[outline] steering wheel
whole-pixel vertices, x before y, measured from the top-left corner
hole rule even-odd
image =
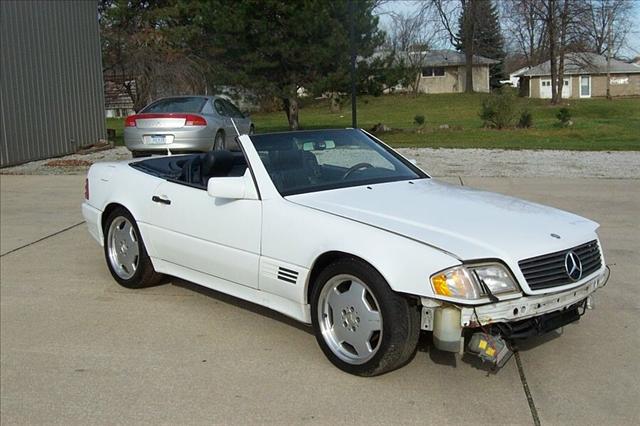
[[[375,167],[369,163],[363,162],[355,165],[349,168],[345,173],[341,179],[345,180],[352,174],[357,171],[366,169]]]

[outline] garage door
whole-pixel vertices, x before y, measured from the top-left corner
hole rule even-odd
[[[553,98],[552,97],[551,79],[540,79],[540,97],[547,99]],[[567,98],[571,97],[571,90],[572,92],[571,82],[570,78],[564,78],[564,85],[562,93],[562,98]]]

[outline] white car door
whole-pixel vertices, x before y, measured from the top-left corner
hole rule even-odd
[[[153,195],[149,226],[153,228],[152,241],[156,254],[163,260],[242,285],[257,288],[259,264],[261,232],[261,200],[231,200],[211,197],[205,189],[165,180],[155,191]]]

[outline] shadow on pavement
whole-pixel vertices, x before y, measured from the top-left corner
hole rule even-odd
[[[309,334],[313,335],[313,331],[310,326],[265,307],[213,290],[191,282],[177,278],[172,277],[167,281],[176,286],[187,289],[236,307],[247,310],[270,319],[275,320],[305,332]]]

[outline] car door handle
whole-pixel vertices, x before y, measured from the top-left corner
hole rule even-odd
[[[163,204],[169,205],[171,204],[171,200],[159,197],[160,196],[152,196],[152,201],[155,202]]]

